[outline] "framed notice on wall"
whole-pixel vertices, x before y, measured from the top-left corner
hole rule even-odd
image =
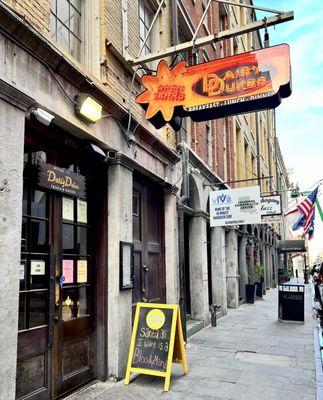
[[[134,285],[134,269],[133,248],[133,243],[129,242],[120,241],[120,290],[133,289]]]

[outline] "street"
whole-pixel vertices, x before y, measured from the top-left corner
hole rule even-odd
[[[125,386],[123,380],[117,383],[107,382],[100,382],[90,386],[69,397],[70,400],[96,399],[105,400],[145,399],[208,400],[279,400],[316,400],[316,382],[314,346],[314,333],[315,322],[312,316],[312,301],[311,285],[306,285],[305,324],[287,323],[280,323],[277,318],[277,289],[269,290],[263,300],[259,300],[254,304],[244,304],[240,308],[229,310],[228,315],[218,320],[218,326],[206,328],[189,339],[186,349],[190,373],[184,377],[181,366],[173,364],[172,378],[169,393],[163,393],[163,379],[146,376],[133,376],[129,386]]]

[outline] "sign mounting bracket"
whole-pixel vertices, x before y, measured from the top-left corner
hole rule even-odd
[[[293,11],[288,11],[275,16],[267,18],[266,21],[261,20],[252,22],[245,25],[244,26],[226,30],[200,38],[183,43],[160,50],[157,52],[134,58],[126,55],[126,61],[133,66],[145,64],[148,62],[164,58],[180,52],[187,51],[193,48],[198,48],[214,42],[216,42],[237,36],[267,27],[286,22],[294,19],[294,15]],[[238,3],[234,4],[238,6]]]

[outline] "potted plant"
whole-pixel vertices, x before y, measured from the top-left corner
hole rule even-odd
[[[257,264],[254,269],[255,271],[255,275],[256,279],[255,283],[256,289],[256,296],[262,298],[263,292],[263,276],[264,268],[261,264]]]
[[[248,276],[249,280],[250,283],[246,284],[246,302],[249,303],[253,303],[255,302],[256,292],[256,287],[255,283],[256,277],[255,272],[255,268],[251,267],[249,270]]]

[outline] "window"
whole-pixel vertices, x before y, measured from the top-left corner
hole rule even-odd
[[[144,47],[141,53],[141,55],[147,54],[151,53],[152,49],[152,31],[150,34],[146,41],[146,43],[145,41],[148,32],[153,18],[152,12],[150,8],[146,2],[140,2],[139,7],[139,29],[140,45],[140,49],[143,44],[145,42],[145,46]]]
[[[51,3],[50,26],[50,33],[52,38],[72,55],[76,59],[80,61],[81,53],[81,4],[81,0],[52,0]]]

